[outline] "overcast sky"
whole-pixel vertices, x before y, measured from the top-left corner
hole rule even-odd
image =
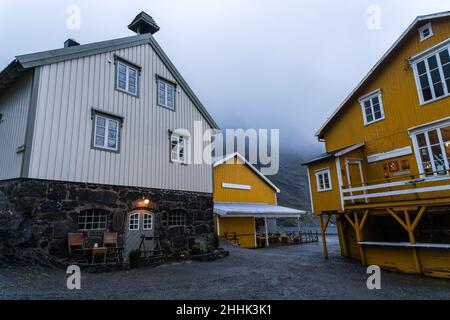
[[[281,139],[291,148],[302,148],[315,143],[314,133],[369,70],[395,41],[416,16],[436,12],[450,10],[450,1],[434,0],[316,0],[312,1],[292,0],[148,0],[108,1],[0,0],[0,69],[4,67],[17,55],[61,47],[66,38],[73,37],[82,44],[133,35],[126,27],[141,10],[151,14],[161,28],[155,37],[204,104],[222,128],[281,128]],[[68,5],[79,5],[81,12],[81,29],[69,30],[66,26]],[[368,7],[376,4],[381,10],[380,29],[371,29],[367,27]]]

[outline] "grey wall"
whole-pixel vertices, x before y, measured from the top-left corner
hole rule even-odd
[[[184,166],[173,164],[169,161],[169,141],[168,130],[184,128],[193,132],[194,120],[203,121],[203,129],[210,128],[199,112],[183,90],[178,87],[176,112],[156,106],[156,89],[155,74],[174,80],[168,70],[150,46],[146,44],[114,52],[106,53],[43,66],[41,72],[37,109],[29,174],[31,178],[130,186],[206,192],[212,193],[212,167],[206,164]],[[121,136],[120,154],[91,149],[91,137],[92,131],[91,108],[95,108],[123,116],[124,120]],[[114,53],[141,66],[140,89],[138,98],[120,92],[115,89],[115,76]]]
[[[26,127],[32,84],[32,71],[21,77],[21,78],[9,88],[0,94],[0,113],[3,114],[3,120],[0,124],[0,180],[6,180],[20,177],[23,153],[17,153],[17,148],[25,144],[25,137]]]

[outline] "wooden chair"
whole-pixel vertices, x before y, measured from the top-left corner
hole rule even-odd
[[[79,250],[84,250],[84,237],[82,233],[68,233],[68,242],[69,256],[72,257],[73,255],[73,250],[75,247]]]
[[[115,255],[115,260],[117,260],[117,262],[120,262],[119,252],[121,249],[118,244],[118,234],[116,231],[115,233],[109,232],[105,232],[103,235],[103,247],[106,248],[110,248],[114,249]]]

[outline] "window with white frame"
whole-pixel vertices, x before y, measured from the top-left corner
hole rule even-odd
[[[180,134],[172,133],[171,138],[171,161],[175,163],[179,163],[186,164],[187,162],[187,149],[188,137]]]
[[[433,101],[446,96],[450,95],[450,62],[449,45],[436,51],[426,57],[413,62],[414,69],[419,96],[421,104]]]
[[[93,147],[112,151],[119,151],[119,143],[121,119],[103,114],[94,112],[93,115],[94,122],[93,143]]]
[[[433,32],[431,23],[429,23],[419,28],[420,40],[423,41],[433,36]]]
[[[381,91],[377,89],[377,91],[365,96],[360,98],[360,102],[364,118],[364,124],[367,125],[378,121],[384,119],[384,111],[382,102],[382,98]]]
[[[450,124],[447,125],[431,129],[414,134],[413,138],[416,149],[416,154],[419,165],[419,172],[427,176],[435,176],[446,175],[450,169],[449,165],[450,159]]]
[[[137,96],[138,92],[139,69],[136,67],[130,64],[118,59],[116,64],[117,68],[117,72],[116,87],[119,91],[121,91]]]
[[[177,211],[169,212],[168,214],[167,221],[167,225],[170,226],[184,226],[186,223],[186,216],[185,212],[181,211]]]
[[[134,213],[129,215],[129,230],[131,231],[135,230],[139,230],[140,224],[140,214],[138,213]]]
[[[324,170],[320,170],[315,173],[317,182],[317,187],[319,192],[332,190],[331,179],[330,170],[328,169],[322,169]]]
[[[97,210],[87,210],[79,212],[78,221],[78,228],[80,231],[101,230],[106,230],[107,227],[108,211],[101,210]]]
[[[158,79],[157,83],[158,87],[158,105],[172,110],[175,110],[176,93],[176,86],[173,84],[169,82],[159,78]]]
[[[145,212],[143,219],[143,230],[151,230],[152,228],[152,214],[146,213]]]

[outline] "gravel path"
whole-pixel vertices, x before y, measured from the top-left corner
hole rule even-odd
[[[322,248],[320,243],[258,250],[246,250],[224,245],[230,252],[230,256],[226,259],[210,263],[187,263],[166,265],[154,268],[146,268],[120,272],[96,274],[82,274],[82,289],[71,291],[66,289],[66,274],[62,271],[37,268],[18,268],[0,269],[0,299],[450,299],[450,281],[445,280],[382,272],[382,290],[369,291],[366,286],[367,275],[366,269],[357,262],[340,257],[337,239],[332,236],[329,240],[330,260],[326,261],[322,258]]]

